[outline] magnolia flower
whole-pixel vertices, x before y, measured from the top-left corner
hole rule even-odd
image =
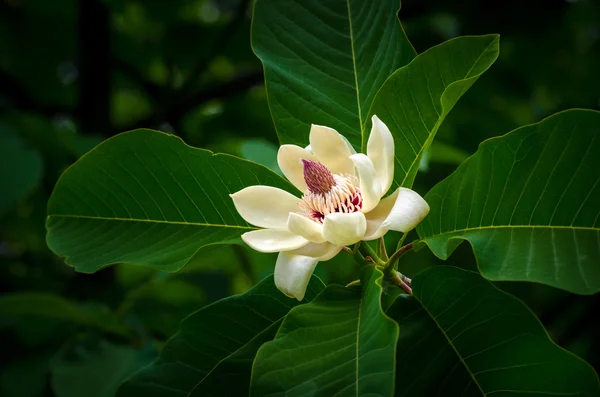
[[[367,154],[356,153],[348,141],[335,130],[324,126],[312,125],[309,138],[310,145],[305,148],[293,145],[282,145],[278,152],[278,163],[284,175],[303,194],[300,198],[283,190],[268,186],[250,186],[230,195],[239,214],[249,223],[264,229],[244,233],[241,237],[251,248],[261,252],[279,252],[274,273],[275,284],[286,295],[302,301],[309,281],[318,261],[325,261],[335,256],[344,246],[379,238],[389,230],[407,232],[414,228],[429,212],[429,206],[419,194],[409,189],[401,187],[387,197],[383,197],[392,185],[394,170],[394,144],[392,135],[386,125],[373,115],[371,131],[367,146]]]

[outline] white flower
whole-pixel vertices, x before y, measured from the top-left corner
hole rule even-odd
[[[248,232],[241,236],[244,242],[259,252],[279,252],[274,275],[276,285],[285,295],[302,300],[310,278],[318,261],[324,261],[332,258],[345,246],[364,240],[372,240],[381,237],[389,230],[407,232],[414,228],[429,212],[429,206],[419,194],[407,188],[399,188],[388,197],[381,199],[392,185],[394,169],[394,144],[392,135],[386,125],[373,115],[371,132],[367,146],[367,155],[355,152],[347,140],[333,129],[324,126],[312,125],[309,138],[310,144],[306,149],[293,145],[281,145],[278,154],[278,163],[283,173],[303,194],[301,199],[281,189],[261,185],[248,187],[231,195],[235,206],[240,215],[249,223],[265,229]]]

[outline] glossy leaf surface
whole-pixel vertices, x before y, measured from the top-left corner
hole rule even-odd
[[[258,0],[255,4],[252,28],[252,47],[263,63],[270,109],[281,143],[291,143],[304,146],[308,144],[308,134],[311,124],[326,125],[345,135],[357,150],[367,141],[363,135],[366,127],[368,112],[376,93],[388,76],[398,68],[407,64],[415,55],[414,50],[406,37],[396,16],[401,4],[398,0]]]
[[[425,197],[431,208],[429,215],[417,228],[419,235],[438,257],[446,259],[463,239],[471,243],[483,276],[493,280],[516,280],[540,282],[580,294],[590,294],[600,291],[600,155],[600,111],[569,110],[550,117],[539,123],[523,127],[501,137],[488,140],[481,144],[478,152],[467,160],[450,176],[433,188]]]
[[[313,302],[293,309],[285,318],[274,340],[263,345],[256,356],[252,374],[251,396],[309,395],[314,396],[363,396],[367,395],[392,396],[394,389],[394,358],[398,327],[382,310],[381,301],[383,273],[377,268],[368,265],[361,275],[361,283],[364,287],[362,294],[359,290],[330,285]]]
[[[478,274],[449,266],[436,266],[420,273],[413,280],[413,297],[400,296],[387,313],[399,323],[400,331],[397,351],[396,396],[465,396],[525,397],[534,395],[555,396],[598,396],[600,388],[597,375],[589,364],[553,343],[537,318],[520,300],[498,289]]]
[[[288,182],[263,166],[228,155],[214,154],[209,151],[188,147],[179,137],[148,130],[136,130],[107,140],[83,157],[61,176],[48,204],[47,243],[53,251],[66,257],[66,262],[82,272],[93,272],[104,266],[119,262],[150,265],[162,270],[173,271],[182,267],[200,247],[212,244],[237,242],[242,233],[256,229],[245,222],[238,214],[229,195],[247,186],[262,184],[288,189],[293,189]]]
[[[159,358],[154,364],[136,374],[120,387],[117,396],[122,397],[169,397],[193,395],[218,395],[223,386],[218,381],[219,377],[235,377],[237,384],[227,384],[236,391],[247,393],[253,356],[260,345],[257,340],[264,342],[274,335],[279,321],[294,307],[300,304],[297,300],[286,297],[274,285],[273,277],[270,276],[245,293],[227,298],[210,305],[192,314],[182,321],[179,332],[169,340],[163,349]],[[324,289],[324,284],[316,277],[312,277],[303,304],[311,300]],[[246,361],[240,364],[240,356]]]
[[[397,186],[411,187],[425,151],[429,148],[441,123],[460,98],[473,84],[497,59],[499,48],[499,38],[496,34],[485,36],[467,36],[453,39],[431,48],[416,57],[411,63],[395,72],[385,83],[377,94],[370,112],[378,116],[390,129],[394,137],[396,157],[394,179]]]

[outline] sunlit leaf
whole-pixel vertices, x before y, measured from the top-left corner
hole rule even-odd
[[[274,340],[263,345],[257,354],[252,373],[251,394],[258,396],[274,395],[349,396],[363,396],[367,395],[392,396],[394,389],[394,358],[398,327],[392,320],[383,313],[381,303],[383,273],[377,268],[368,265],[361,275],[361,283],[364,287],[364,292],[335,285],[330,286],[312,302],[293,309],[285,318]]]
[[[218,382],[219,377],[227,378],[227,390],[233,391],[229,395],[244,395],[248,390],[252,361],[260,344],[273,337],[282,318],[294,307],[300,304],[297,300],[286,297],[275,287],[273,277],[271,275],[246,293],[227,298],[205,307],[189,316],[182,322],[179,332],[167,342],[159,358],[154,364],[133,376],[119,388],[117,397],[177,397],[189,395],[221,395],[224,386]],[[308,302],[324,289],[324,285],[317,277],[313,277],[310,282],[305,299],[302,303]]]
[[[417,229],[419,235],[437,256],[445,260],[464,239],[470,242],[477,258],[480,270],[485,277],[494,280],[535,281],[582,294],[590,294],[600,291],[600,141],[600,111],[570,110],[550,117],[539,123],[520,128],[502,137],[491,139],[482,143],[477,153],[467,160],[449,177],[433,188],[425,197],[432,210]]]
[[[431,144],[441,123],[460,98],[471,86],[497,59],[499,48],[499,37],[495,35],[461,37],[450,40],[432,48],[417,56],[411,63],[397,71],[387,80],[375,97],[370,113],[378,116],[390,129],[394,137],[396,156],[394,180],[397,185],[411,187],[419,167],[422,156]]]
[[[399,0],[258,0],[255,4],[252,27],[252,47],[263,63],[270,110],[281,142],[307,145],[310,124],[325,125],[334,128],[347,137],[357,150],[363,145],[365,127],[370,106],[378,90],[388,76],[398,68],[407,64],[415,55],[414,50],[406,37],[396,16],[400,5]]]
[[[449,266],[436,266],[420,273],[413,280],[413,297],[400,296],[387,312],[400,325],[400,335],[397,348],[396,395],[409,397],[450,396],[474,396],[525,397],[534,395],[555,396],[597,396],[600,392],[600,385],[596,374],[590,365],[553,343],[537,318],[521,301],[498,289],[478,274]]]
[[[198,249],[206,245],[238,242],[242,233],[256,229],[245,222],[236,211],[229,195],[247,186],[261,184],[292,190],[291,184],[263,166],[228,155],[214,154],[209,151],[188,147],[179,137],[148,130],[136,130],[105,141],[72,165],[60,178],[48,203],[47,236],[48,246],[79,271],[90,272],[117,262],[150,265],[162,270],[173,271],[182,267]]]

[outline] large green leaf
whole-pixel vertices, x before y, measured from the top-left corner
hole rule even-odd
[[[520,128],[504,136],[488,140],[481,144],[478,152],[467,160],[450,176],[433,188],[425,197],[431,207],[431,212],[417,229],[419,235],[437,256],[445,260],[464,239],[472,244],[482,274],[489,279],[535,281],[583,294],[590,294],[600,291],[600,141],[600,111],[573,110],[560,113],[535,124]]]
[[[66,257],[66,262],[82,272],[93,272],[102,267],[118,262],[150,265],[166,271],[173,271],[182,267],[199,248],[211,244],[237,242],[241,234],[255,228],[249,225],[237,214],[229,195],[249,185],[263,184],[292,190],[291,184],[263,166],[231,156],[189,147],[179,137],[148,130],[136,130],[105,141],[74,164],[61,176],[48,204],[47,245],[58,254]]]
[[[398,68],[407,64],[415,56],[415,52],[405,35],[397,18],[400,0],[257,0],[255,4],[252,27],[252,47],[263,63],[269,104],[277,132],[282,143],[307,144],[310,124],[320,124],[335,128],[347,137],[357,150],[363,145],[368,112],[375,95],[387,77]]]
[[[38,152],[26,146],[19,136],[6,127],[0,125],[0,186],[2,186],[0,196],[0,216],[4,215],[14,205],[29,192],[39,181],[42,175],[42,160]]]
[[[285,318],[274,340],[263,345],[256,356],[252,374],[251,396],[305,396],[363,396],[367,395],[392,396],[394,388],[394,358],[398,329],[397,325],[383,313],[381,302],[383,274],[379,268],[367,266],[361,275],[361,284],[365,286],[363,292],[334,285],[330,286],[311,303],[294,308]]]
[[[396,185],[411,187],[420,165],[421,159],[433,140],[438,129],[446,116],[461,97],[473,84],[497,59],[499,48],[499,38],[496,34],[484,36],[469,36],[453,39],[436,46],[417,56],[411,63],[395,72],[384,84],[374,100],[370,113],[378,116],[390,129],[394,137],[396,157],[394,179]]]
[[[210,305],[188,316],[181,324],[179,332],[169,340],[163,349],[159,358],[154,364],[136,374],[120,387],[117,395],[124,397],[169,397],[193,395],[219,395],[222,385],[217,381],[221,378],[227,379],[227,387],[237,391],[230,395],[243,395],[237,393],[247,393],[252,361],[260,345],[274,336],[281,319],[294,307],[300,304],[297,300],[286,297],[275,287],[273,277],[270,276],[245,293],[227,298]],[[314,275],[309,284],[303,304],[311,300],[324,289],[324,284]]]
[[[518,299],[498,289],[476,273],[449,266],[436,266],[420,273],[413,280],[413,297],[408,298],[404,295],[397,299],[387,312],[400,325],[400,335],[397,348],[396,395],[413,397],[426,396],[492,396],[497,397],[542,396],[600,396],[600,385],[596,374],[590,365],[553,343],[535,315]]]

